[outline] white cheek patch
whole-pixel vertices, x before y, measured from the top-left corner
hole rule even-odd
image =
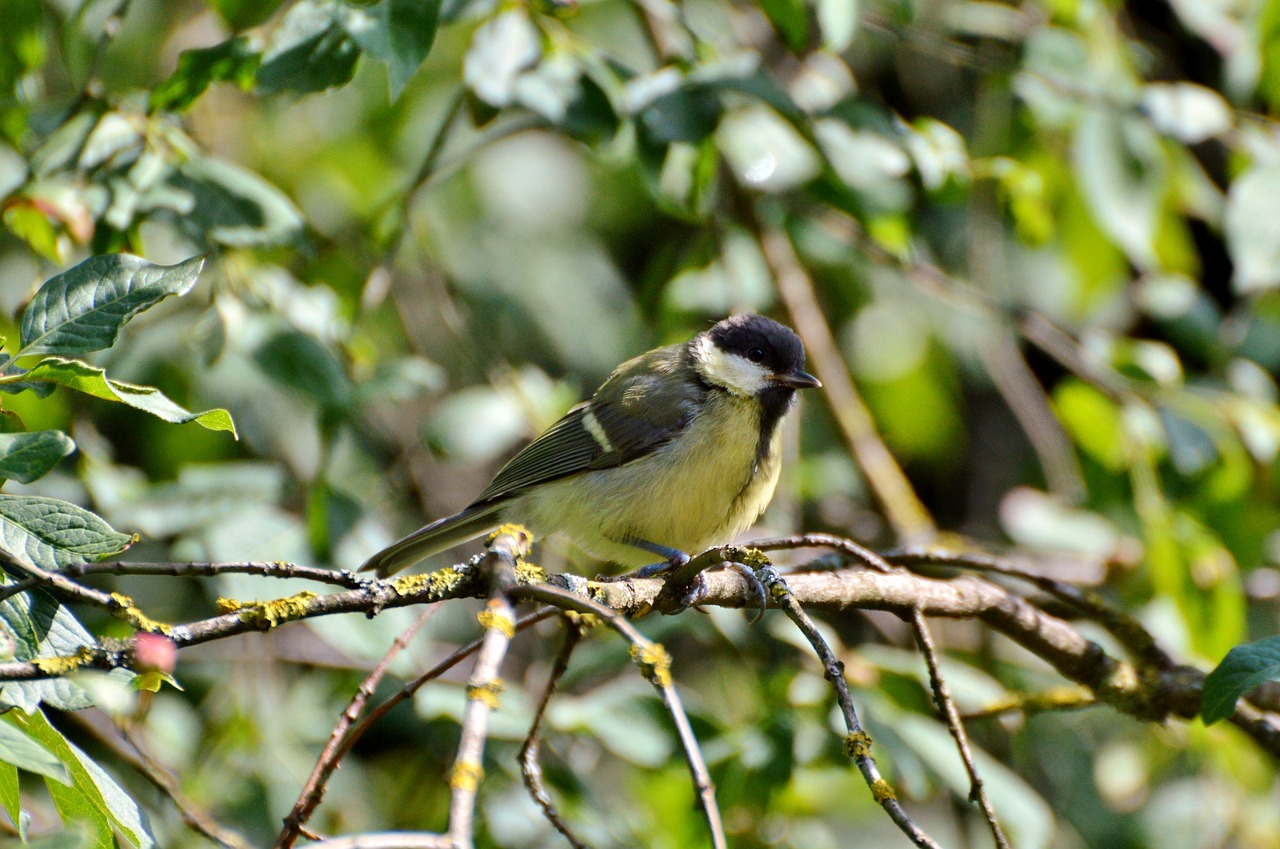
[[[701,366],[700,370],[705,380],[722,387],[735,394],[746,396],[754,396],[766,388],[771,372],[763,366],[738,355],[724,352],[718,348],[707,337],[703,337],[696,343],[694,352]]]

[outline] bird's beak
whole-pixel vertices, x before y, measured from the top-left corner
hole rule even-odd
[[[817,378],[803,371],[798,370],[790,373],[772,375],[771,379],[776,382],[795,389],[814,388],[819,388],[823,385]]]

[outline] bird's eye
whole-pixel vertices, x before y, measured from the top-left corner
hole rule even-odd
[[[747,352],[747,358],[751,361],[757,363],[761,362],[765,357],[765,350],[761,347],[757,346],[750,348]]]

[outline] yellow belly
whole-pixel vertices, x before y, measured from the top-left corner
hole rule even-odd
[[[647,456],[620,467],[584,473],[545,485],[515,500],[503,513],[504,519],[524,524],[539,537],[561,532],[594,556],[628,566],[645,565],[660,558],[623,541],[636,538],[693,554],[729,540],[752,525],[770,502],[780,473],[779,435],[775,433],[766,456],[755,462],[759,432],[759,405],[752,399],[713,392],[703,412],[688,425],[679,438]]]

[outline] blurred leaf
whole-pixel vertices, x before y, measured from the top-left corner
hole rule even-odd
[[[730,113],[722,119],[716,133],[718,145],[740,181],[753,188],[769,192],[781,192],[798,186],[817,176],[820,170],[820,160],[813,148],[794,128],[774,111],[762,106],[750,106]]]
[[[266,94],[289,90],[304,93],[316,92],[345,84],[352,79],[360,54],[360,49],[342,24],[343,6],[335,0],[300,0],[289,9],[269,40],[257,72],[258,90]]]
[[[1187,144],[1197,144],[1229,131],[1234,123],[1230,105],[1214,90],[1192,83],[1153,83],[1143,87],[1142,108],[1157,129]]]
[[[184,112],[214,82],[232,82],[245,92],[251,89],[262,57],[246,36],[235,36],[213,47],[183,51],[179,56],[177,67],[173,74],[151,92],[150,110]]]
[[[1080,380],[1070,379],[1057,386],[1053,393],[1054,404],[1059,417],[1068,432],[1079,447],[1109,470],[1118,471],[1124,468],[1126,460],[1124,435],[1119,411],[1114,402],[1100,391]]]
[[[237,431],[229,413],[224,409],[214,409],[198,413],[191,413],[172,401],[156,388],[126,383],[108,378],[103,370],[82,361],[57,357],[51,357],[37,363],[26,375],[31,382],[45,382],[67,387],[106,400],[115,401],[151,414],[166,421],[177,424],[194,422],[210,430],[228,431],[235,437]]]
[[[793,53],[800,54],[808,47],[809,33],[809,9],[804,0],[761,0],[761,7],[776,31]]]
[[[1073,166],[1092,214],[1106,233],[1142,268],[1151,268],[1157,263],[1154,244],[1160,209],[1168,189],[1166,161],[1158,138],[1148,125],[1109,107],[1091,107],[1085,113],[1076,130],[1072,156]]]
[[[309,335],[296,331],[283,331],[272,336],[255,351],[254,358],[261,369],[275,380],[306,395],[325,408],[341,408],[347,406],[351,398],[353,388],[350,379],[343,368],[324,345]]]
[[[350,6],[345,8],[343,21],[346,29],[364,51],[388,65],[391,99],[397,99],[410,78],[428,55],[434,39],[440,11],[440,0],[382,0],[370,6]]]
[[[1176,470],[1184,476],[1190,476],[1205,470],[1219,458],[1218,448],[1213,438],[1201,427],[1189,419],[1163,406],[1158,406],[1157,411],[1166,434],[1170,458]]]
[[[37,711],[28,717],[16,716],[15,721],[55,754],[70,770],[72,782],[68,788],[50,782],[49,789],[61,814],[68,820],[86,819],[100,827],[105,824],[106,847],[115,845],[110,833],[114,828],[138,849],[151,849],[156,846],[147,815],[123,789],[85,753],[71,743],[49,723],[42,712]]]
[[[1227,244],[1234,264],[1233,285],[1237,292],[1246,293],[1272,289],[1280,285],[1280,164],[1264,164],[1248,169],[1234,180],[1229,191],[1224,225]]]
[[[75,442],[63,432],[54,430],[44,430],[36,432],[0,434],[0,478],[17,480],[25,484],[40,478],[54,467],[62,459],[75,450]]]
[[[12,713],[8,713],[0,722],[0,759],[21,769],[51,778],[63,784],[71,785],[71,777],[65,765],[48,749],[12,720]],[[8,811],[12,809],[6,800],[5,806]]]
[[[287,243],[300,234],[303,224],[302,215],[286,195],[260,175],[234,164],[211,157],[201,156],[185,162],[172,180],[173,187],[191,194],[194,204],[191,214],[183,216],[178,221],[199,241],[209,241],[233,247],[271,246]]]
[[[843,53],[852,43],[858,28],[860,0],[814,0],[817,19],[822,38],[823,46],[834,53]]]
[[[207,5],[216,10],[228,27],[236,31],[242,30],[262,23],[272,16],[284,0],[208,0]]]
[[[463,80],[480,100],[496,108],[507,106],[515,97],[516,81],[522,73],[535,65],[542,53],[539,35],[524,8],[514,7],[499,14],[484,24],[475,32],[463,63]]]
[[[21,324],[22,346],[15,356],[20,357],[36,354],[76,354],[108,348],[115,343],[121,327],[137,314],[171,295],[183,295],[193,287],[204,263],[204,257],[196,257],[172,266],[159,266],[132,255],[115,254],[91,257],[73,268],[52,278],[41,287],[23,313]]]
[[[7,203],[3,212],[3,221],[6,228],[15,236],[25,242],[33,250],[52,263],[61,264],[63,259],[57,232],[49,216],[34,203],[14,200]]]
[[[0,802],[9,818],[11,823],[18,824],[22,822],[22,815],[19,780],[17,767],[8,761],[0,760]],[[25,841],[25,834],[20,834],[21,838]]]
[[[1264,682],[1280,678],[1280,635],[1237,646],[1232,648],[1217,667],[1206,676],[1203,687],[1201,716],[1206,724],[1212,724],[1233,715],[1237,699]]]

